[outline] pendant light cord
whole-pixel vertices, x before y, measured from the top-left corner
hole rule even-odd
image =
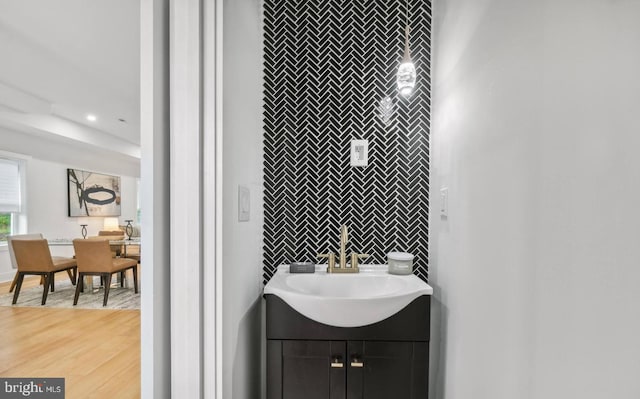
[[[406,16],[405,37],[405,49],[404,53],[403,62],[409,62],[411,61],[409,45],[409,34],[410,30],[409,25],[409,0],[407,0],[406,3]]]

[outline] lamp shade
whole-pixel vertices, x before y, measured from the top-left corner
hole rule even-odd
[[[119,230],[118,218],[112,217],[106,217],[108,218],[104,218],[103,230],[108,231],[115,231]]]

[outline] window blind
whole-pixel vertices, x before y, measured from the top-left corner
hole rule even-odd
[[[20,192],[20,166],[18,162],[12,160],[0,158],[0,212],[20,212],[21,205]]]

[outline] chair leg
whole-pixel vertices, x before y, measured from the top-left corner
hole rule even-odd
[[[13,300],[12,304],[16,304],[21,288],[23,281],[24,277],[24,273],[20,272],[18,272],[18,280],[16,284]]]
[[[45,305],[47,297],[49,290],[49,285],[53,286],[53,272],[44,275],[44,288],[41,305]]]
[[[110,273],[104,276],[106,281],[105,288],[105,290],[103,302],[103,306],[104,308],[107,304],[110,287],[112,278],[112,274]]]
[[[67,269],[67,273],[73,285],[77,284],[76,283],[75,274],[75,272],[72,273],[72,269]]]
[[[137,264],[135,267],[134,265],[132,269],[133,271],[134,289],[134,291],[137,295],[138,291],[138,281],[137,268]]]
[[[121,288],[124,287],[125,271],[121,271],[120,274],[120,286]]]
[[[10,288],[9,293],[13,292],[14,289],[16,285],[18,280],[19,272],[16,272],[16,273],[12,282],[10,286]]]
[[[51,292],[55,292],[55,288],[54,284],[55,276],[54,278],[55,273],[49,273],[48,279],[50,283],[50,288]]]
[[[78,300],[80,292],[83,290],[84,273],[79,273],[77,282],[76,287],[73,305],[77,305]]]

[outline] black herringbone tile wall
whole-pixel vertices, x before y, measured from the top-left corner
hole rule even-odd
[[[340,225],[348,224],[350,235],[349,251],[371,254],[364,263],[386,263],[386,254],[391,251],[405,251],[415,254],[416,274],[427,280],[428,244],[431,2],[410,0],[411,49],[418,76],[415,91],[409,99],[398,98],[395,83],[397,69],[403,55],[406,0],[289,0],[264,0],[264,218],[264,281],[268,281],[278,265],[297,260],[317,261],[316,253],[338,252]],[[350,167],[350,143],[352,139],[369,139],[369,165],[365,167]],[[394,114],[386,125],[377,115],[378,102],[389,95],[394,101]]]

